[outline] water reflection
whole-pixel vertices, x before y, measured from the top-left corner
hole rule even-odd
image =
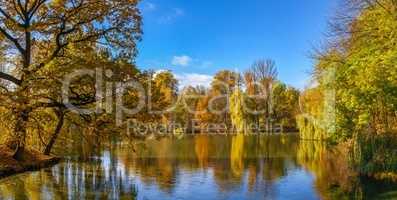
[[[20,175],[8,178],[0,182],[0,199],[13,199],[22,200],[27,199],[31,200],[52,199],[133,199],[130,197],[135,197],[136,193],[135,185],[131,181],[125,171],[115,163],[108,163],[104,160],[100,160],[89,163],[81,163],[69,161],[55,167],[38,172]]]
[[[238,135],[234,136],[220,136],[198,135],[196,136],[187,136],[181,139],[164,138],[144,141],[135,146],[136,152],[127,144],[121,143],[114,143],[91,155],[72,156],[80,154],[84,148],[78,147],[72,148],[76,151],[67,153],[72,157],[61,164],[46,170],[14,176],[0,181],[0,199],[20,200],[31,199],[170,199],[319,199],[336,199],[353,197],[335,188],[344,188],[359,194],[354,197],[365,197],[367,189],[362,189],[361,184],[351,184],[355,173],[350,171],[342,154],[337,150],[329,151],[325,144],[321,143],[300,141],[293,135],[251,136]]]

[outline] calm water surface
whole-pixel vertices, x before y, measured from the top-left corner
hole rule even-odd
[[[67,146],[63,149],[71,149],[65,162],[51,168],[42,170],[38,172],[26,173],[0,180],[0,199],[20,200],[61,199],[144,199],[152,200],[162,199],[184,199],[188,200],[201,199],[284,199],[288,200],[295,199],[309,200],[314,199],[336,199],[347,198],[390,199],[397,196],[397,187],[392,184],[379,185],[379,183],[366,183],[367,188],[357,183],[351,184],[348,179],[348,171],[341,154],[337,153],[333,156],[322,143],[299,141],[295,135],[251,136],[231,136],[197,135],[180,138],[166,138],[146,140],[133,146],[125,142],[116,143],[103,148],[94,153],[83,146],[71,148]],[[343,192],[333,185],[337,183],[353,190],[354,195]]]

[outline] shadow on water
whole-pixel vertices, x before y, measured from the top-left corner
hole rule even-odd
[[[246,136],[242,135],[228,136],[202,135],[196,135],[175,139],[166,137],[138,142],[134,147],[135,153],[129,144],[120,142],[105,146],[98,150],[94,151],[83,145],[74,145],[73,151],[67,152],[68,157],[65,162],[54,167],[37,172],[18,175],[0,181],[0,199],[22,200],[29,199],[171,199],[326,199],[352,199],[385,198],[396,197],[397,188],[392,184],[387,184],[369,180],[359,179],[353,171],[349,169],[346,153],[342,149],[336,148],[330,150],[326,144],[312,141],[299,141],[296,135]]]

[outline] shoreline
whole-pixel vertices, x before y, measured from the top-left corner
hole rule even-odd
[[[22,161],[18,161],[12,158],[12,150],[6,146],[0,146],[0,180],[7,177],[27,172],[31,172],[41,170],[41,169],[51,167],[57,164],[62,160],[61,157],[51,156],[47,156],[33,150],[26,150],[24,157],[27,158]]]

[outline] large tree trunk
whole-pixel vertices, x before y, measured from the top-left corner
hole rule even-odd
[[[15,150],[13,158],[17,160],[23,160],[25,149],[26,138],[27,130],[27,122],[28,124],[30,110],[24,107],[28,105],[28,99],[26,96],[29,90],[28,88],[28,84],[24,84],[24,81],[29,74],[27,73],[31,63],[31,41],[30,22],[30,18],[25,17],[24,21],[25,37],[25,49],[20,51],[22,58],[23,67],[20,81],[21,83],[20,87],[17,91],[18,102],[20,100],[19,108],[16,109],[16,113],[15,138],[14,144],[15,146]],[[27,16],[26,10],[20,10],[25,16]],[[25,2],[27,7],[28,2]]]
[[[26,135],[27,125],[29,117],[28,118],[29,112],[25,110],[21,110],[23,111],[17,111],[17,118],[15,128],[15,135],[11,143],[14,149],[15,149],[14,153],[13,158],[17,160],[21,160],[25,159],[23,157],[25,149]]]
[[[62,111],[57,111],[58,121],[58,122],[53,134],[50,139],[49,143],[47,144],[45,149],[43,153],[46,155],[50,155],[52,149],[62,129],[64,123],[64,119],[65,113]]]

